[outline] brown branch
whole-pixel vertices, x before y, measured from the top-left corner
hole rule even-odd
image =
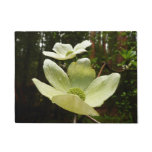
[[[85,116],[87,117],[92,120],[92,121],[98,123],[102,123],[100,122],[88,115]]]
[[[101,75],[104,68],[106,64],[105,61],[103,65],[102,65],[97,77],[99,77]]]

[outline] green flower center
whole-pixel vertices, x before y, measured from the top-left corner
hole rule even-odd
[[[73,88],[69,89],[69,90],[70,91],[66,92],[71,94],[78,95],[84,102],[85,98],[85,94],[84,91],[83,91],[79,88]]]
[[[66,53],[66,57],[67,56],[73,53],[73,51],[69,51]]]

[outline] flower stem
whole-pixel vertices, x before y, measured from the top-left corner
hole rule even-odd
[[[102,73],[104,67],[105,67],[106,64],[105,61],[103,65],[102,65],[97,77],[99,77]]]
[[[78,115],[74,114],[73,123],[77,123],[77,116]]]
[[[88,115],[85,116],[87,117],[93,121],[97,123],[102,123],[100,122]]]

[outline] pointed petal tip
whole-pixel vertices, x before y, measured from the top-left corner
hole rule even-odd
[[[87,42],[89,47],[90,46],[92,45],[92,44],[90,40],[86,40],[89,42]]]
[[[49,59],[45,59],[43,65],[43,67],[48,66],[50,64],[55,63],[53,61]]]
[[[48,56],[48,53],[50,53],[50,51],[43,51],[42,54],[46,56]]]
[[[45,52],[47,51],[42,51],[42,54],[45,55]]]
[[[92,44],[90,40],[84,40],[83,43],[86,43],[88,47]]]
[[[120,78],[122,76],[118,73],[114,73],[110,74],[116,77]]]
[[[50,59],[46,59],[45,58],[44,63],[49,63],[51,60]]]
[[[32,78],[32,82],[33,81],[37,78]]]
[[[78,59],[77,62],[78,63],[80,63],[90,65],[91,63],[91,62],[89,58],[80,58],[82,59]]]
[[[38,80],[36,78],[32,78],[33,83],[34,83]]]

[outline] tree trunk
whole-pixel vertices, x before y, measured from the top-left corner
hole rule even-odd
[[[96,32],[90,32],[90,38],[92,45],[91,46],[92,50],[91,48],[91,53],[90,57],[91,59],[95,58],[95,38]]]
[[[42,73],[43,73],[42,70],[43,72],[42,67],[42,52],[44,48],[44,40],[43,39],[45,35],[44,33],[39,33],[41,34],[40,41],[42,44],[42,45],[39,50],[39,56],[38,61],[37,74],[37,78],[40,78]]]
[[[23,75],[23,87],[27,86],[26,85],[28,75],[29,71],[30,59],[31,52],[32,48],[31,50],[32,45],[31,42],[32,37],[32,33],[28,32],[26,38],[26,40],[25,53],[24,60]]]

